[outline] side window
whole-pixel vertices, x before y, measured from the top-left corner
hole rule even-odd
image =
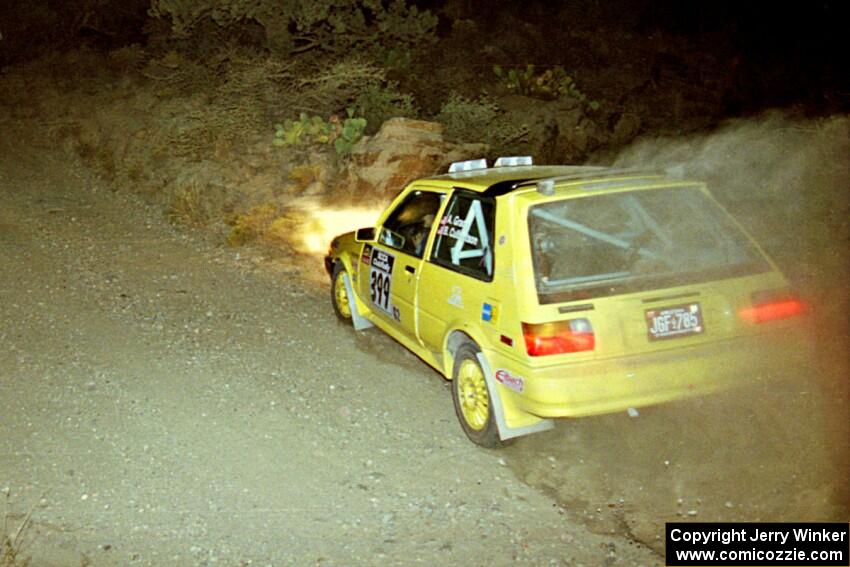
[[[389,215],[381,228],[378,238],[379,243],[412,255],[421,258],[423,255],[429,233],[440,207],[444,195],[439,193],[420,191],[414,191]]]
[[[431,260],[450,269],[481,279],[491,281],[493,273],[493,229],[494,203],[473,194],[457,193],[452,199],[440,221]]]

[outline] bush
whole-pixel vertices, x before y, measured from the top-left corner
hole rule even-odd
[[[403,0],[393,0],[386,5],[380,0],[314,0],[307,2],[300,0],[151,0],[151,16],[170,20],[172,31],[178,37],[188,36],[203,20],[211,20],[223,28],[247,21],[255,21],[265,29],[267,47],[277,53],[297,53],[315,49],[335,53],[347,52],[353,49],[370,50],[382,45],[393,45],[399,48],[417,45],[431,38],[438,19],[428,11],[421,11],[415,6],[410,6]]]
[[[189,183],[180,185],[175,188],[168,204],[166,214],[172,222],[184,224],[189,226],[202,227],[208,226],[218,212],[216,208],[204,189],[196,182]]]
[[[574,79],[560,66],[552,67],[541,73],[537,73],[534,65],[528,64],[524,70],[510,69],[506,71],[497,65],[493,67],[493,72],[501,81],[503,86],[510,92],[551,100],[568,96],[588,105],[591,110],[599,109],[599,103],[594,100],[588,100],[587,96],[579,90]]]
[[[297,104],[300,110],[309,110],[311,113],[325,115],[340,113],[352,105],[360,93],[366,90],[379,88],[385,81],[384,70],[372,64],[353,59],[348,59],[336,63],[313,74],[299,74],[285,84],[282,103],[292,109]]]
[[[492,130],[496,125],[501,113],[495,101],[488,97],[483,95],[476,100],[465,97],[453,92],[442,106],[436,120],[444,126],[446,137],[454,141],[483,142],[490,138]]]
[[[504,114],[492,98],[483,95],[474,100],[452,92],[435,119],[445,127],[446,137],[452,141],[465,142],[485,142],[494,153],[510,153],[529,133],[526,125],[514,126],[504,119]]]
[[[413,96],[409,94],[405,94],[398,91],[396,82],[390,82],[385,86],[371,84],[367,85],[357,96],[353,105],[357,114],[365,118],[368,125],[366,134],[373,135],[384,122],[391,118],[397,117],[414,118],[418,117],[418,109],[415,104]]]

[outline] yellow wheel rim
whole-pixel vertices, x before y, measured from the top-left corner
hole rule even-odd
[[[348,299],[344,278],[344,272],[340,272],[337,276],[334,283],[334,291],[336,303],[340,314],[346,318],[351,318],[351,311]]]
[[[478,365],[472,360],[464,360],[459,370],[457,378],[458,382],[457,386],[462,414],[468,426],[474,430],[479,431],[485,427],[489,416],[489,397],[484,374]]]

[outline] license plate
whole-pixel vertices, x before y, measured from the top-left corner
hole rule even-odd
[[[645,312],[649,341],[661,340],[704,333],[704,326],[702,314],[699,303],[691,303],[689,304],[652,309]]]

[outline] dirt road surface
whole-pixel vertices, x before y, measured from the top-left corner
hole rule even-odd
[[[17,544],[21,558],[32,555],[34,565],[325,565],[654,564],[659,559],[652,551],[625,538],[594,534],[570,520],[552,498],[518,480],[502,455],[478,450],[463,437],[456,423],[447,387],[439,376],[378,332],[358,335],[335,321],[326,292],[280,271],[256,269],[245,253],[213,245],[170,227],[159,211],[108,188],[54,152],[31,154],[5,139],[0,172],[0,488],[6,493],[6,531],[13,536],[32,511]]]
[[[661,565],[664,522],[677,519],[734,520],[836,519],[846,514],[844,480],[835,480],[837,461],[829,447],[845,438],[817,408],[822,394],[809,382],[759,392],[768,412],[753,407],[753,395],[735,394],[645,410],[636,419],[621,414],[559,424],[555,431],[519,442],[500,452],[483,451],[465,440],[454,416],[448,387],[436,373],[375,329],[359,334],[336,322],[327,299],[327,289],[271,262],[256,263],[256,251],[223,247],[202,234],[182,231],[167,223],[160,210],[104,184],[61,153],[44,149],[34,152],[9,135],[0,142],[0,482],[5,532],[14,538],[19,561],[31,556],[33,565]]]

